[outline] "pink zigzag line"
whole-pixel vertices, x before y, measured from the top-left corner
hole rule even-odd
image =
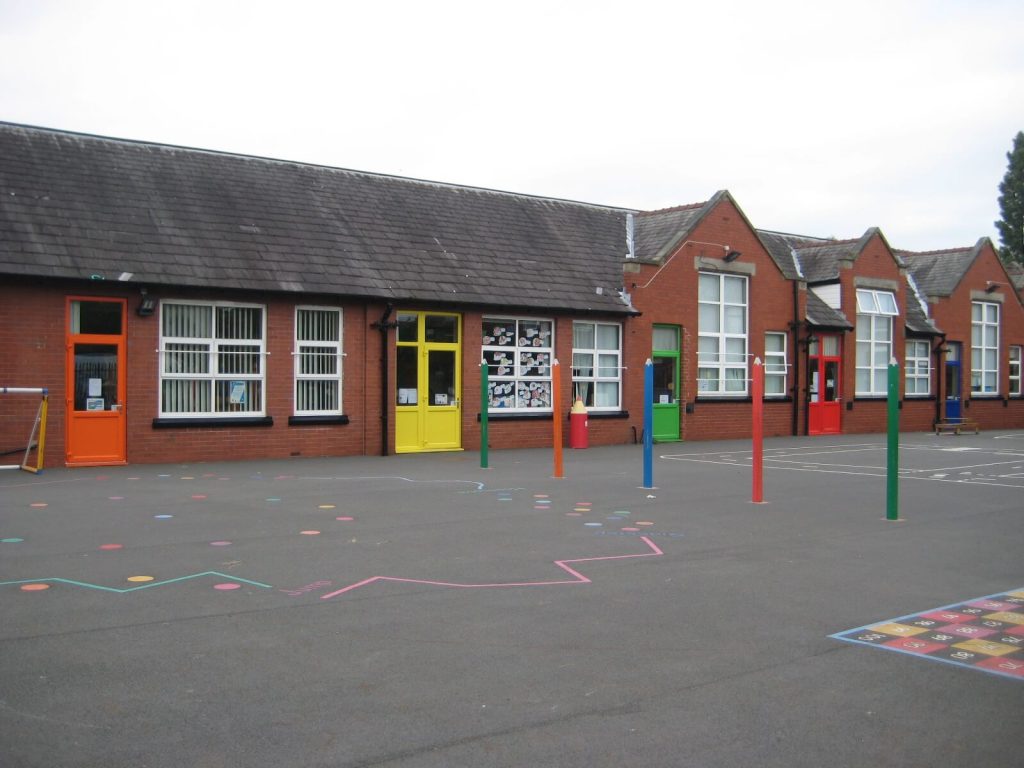
[[[576,578],[572,580],[482,584],[466,584],[384,576],[375,576],[355,583],[321,596],[321,599],[328,599],[349,592],[378,581],[385,581],[466,589],[512,587],[531,587],[578,584],[590,584],[592,580],[570,567],[569,563],[579,563],[661,556],[665,553],[647,537],[639,538],[650,548],[651,552],[627,555],[596,557],[553,561],[555,565]]]

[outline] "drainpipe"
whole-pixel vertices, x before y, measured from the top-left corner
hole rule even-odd
[[[390,301],[386,306],[384,312],[379,321],[372,323],[370,327],[380,332],[381,344],[381,380],[382,384],[381,397],[381,419],[382,441],[381,455],[385,457],[389,455],[388,447],[389,431],[389,422],[388,418],[389,404],[388,357],[388,330],[398,327],[397,321],[388,322],[394,308]]]
[[[791,435],[796,437],[799,433],[799,405],[800,383],[800,368],[799,363],[800,359],[799,330],[801,325],[798,300],[799,296],[798,284],[796,280],[792,280],[793,320],[791,325],[793,333],[792,353],[794,362],[793,367],[793,397]]]
[[[936,398],[935,399],[935,424],[944,420],[944,407],[945,393],[941,390],[944,383],[944,356],[946,353],[946,334],[944,333],[939,336],[940,340],[938,345],[932,351],[935,357],[935,365],[934,369]]]

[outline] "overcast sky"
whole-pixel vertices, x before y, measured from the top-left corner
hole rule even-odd
[[[717,189],[729,189],[757,227],[821,236],[855,237],[878,225],[894,247],[918,250],[971,245],[984,235],[996,241],[997,195],[1014,134],[1024,128],[1024,4],[1020,0],[945,2],[670,2],[443,2],[288,2],[193,0],[0,0],[0,120],[127,138],[259,155],[630,208],[653,209],[707,200]]]

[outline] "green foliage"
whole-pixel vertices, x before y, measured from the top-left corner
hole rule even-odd
[[[1001,219],[995,222],[1002,245],[999,253],[1006,263],[1014,262],[1024,265],[1024,131],[1019,131],[1013,141],[1013,149],[1007,154],[1008,166],[1005,176],[999,186],[999,200]]]

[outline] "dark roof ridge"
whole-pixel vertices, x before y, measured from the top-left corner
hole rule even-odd
[[[759,227],[755,230],[760,233],[790,238],[795,238],[806,241],[816,241],[822,244],[826,244],[837,241],[832,237],[822,237],[788,232],[784,231],[767,229]]]
[[[658,209],[637,211],[637,216],[649,216],[686,210],[699,209],[706,205],[708,201],[703,201],[695,203],[685,204]]]
[[[225,157],[230,157],[309,168],[314,168],[362,176],[475,192],[481,192],[558,203],[582,206],[590,208],[636,214],[637,209],[588,202],[484,187],[367,171],[330,165],[221,150],[118,137],[32,125],[0,120],[0,128],[7,127],[130,145],[183,151]]]
[[[902,255],[915,256],[934,255],[958,253],[968,253],[974,250],[975,246],[965,246],[961,247],[945,248],[925,251],[915,251],[903,249],[896,249],[896,252]]]

